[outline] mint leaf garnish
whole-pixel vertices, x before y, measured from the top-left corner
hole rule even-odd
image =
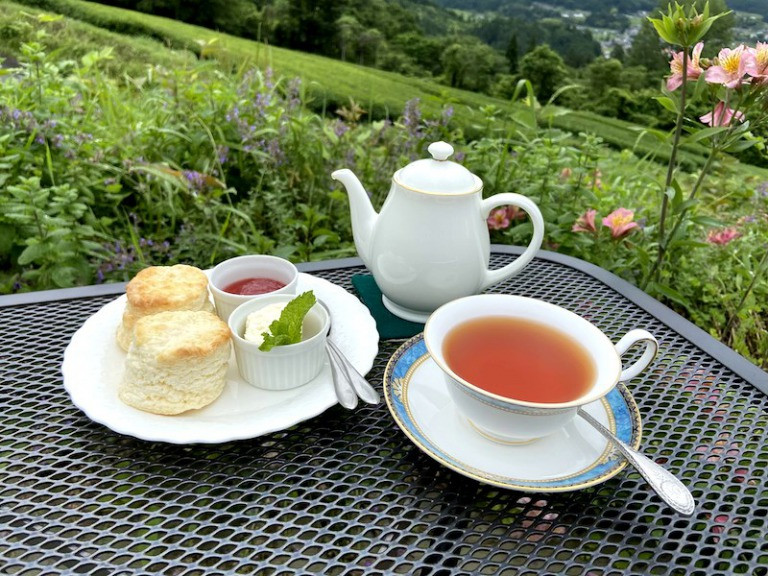
[[[312,290],[301,294],[290,301],[282,311],[280,317],[269,325],[269,332],[262,333],[264,340],[259,349],[263,351],[269,351],[275,346],[287,345],[297,343],[301,340],[303,319],[316,302],[316,298]]]

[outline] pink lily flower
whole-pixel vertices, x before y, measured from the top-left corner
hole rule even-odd
[[[733,118],[735,118],[739,121],[744,121],[744,114],[741,112],[737,112],[730,108],[727,108],[724,102],[720,101],[715,107],[713,111],[704,115],[699,118],[701,122],[710,126],[729,126]]]
[[[638,227],[637,223],[633,221],[634,217],[634,211],[624,208],[618,208],[602,220],[603,225],[610,228],[611,232],[612,238],[617,239],[622,237],[629,233],[631,230]]]
[[[725,48],[720,51],[716,60],[717,65],[710,67],[706,72],[706,81],[710,83],[722,84],[728,88],[735,88],[741,85],[744,76],[746,72],[747,53],[743,44],[732,50]]]
[[[768,81],[768,43],[757,42],[756,48],[748,48],[745,58],[745,69],[747,74],[763,82]]]
[[[711,230],[707,233],[706,241],[709,243],[719,245],[725,245],[742,235],[736,228],[725,228],[719,231]]]
[[[597,211],[593,209],[587,211],[577,219],[572,228],[572,232],[581,232],[596,233],[597,231],[595,223],[595,219]]]
[[[509,228],[510,222],[506,208],[498,208],[492,212],[487,219],[488,228],[494,230],[499,230]]]
[[[673,91],[682,85],[683,71],[683,52],[681,51],[673,55],[670,65],[671,75],[667,80],[667,90]],[[688,80],[697,80],[704,71],[700,65],[700,57],[704,44],[700,41],[693,49],[691,57],[687,63],[687,73],[686,75]]]
[[[518,220],[522,220],[527,217],[525,211],[524,211],[516,206],[511,205],[506,207],[506,214],[507,218],[511,221]]]

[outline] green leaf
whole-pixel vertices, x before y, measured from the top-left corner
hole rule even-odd
[[[727,126],[717,126],[699,130],[692,134],[688,139],[689,142],[697,142],[706,138],[710,138],[729,129]]]
[[[8,224],[0,223],[0,260],[2,260],[2,256],[9,254],[16,243],[18,232],[16,228]]]
[[[670,186],[666,189],[665,193],[671,202],[672,208],[676,211],[683,201],[683,191],[677,179],[675,177],[672,181]]]
[[[686,306],[688,304],[684,296],[670,287],[659,283],[653,282],[648,287],[650,292],[657,292],[666,298],[681,305]]]
[[[740,140],[730,145],[725,149],[727,152],[734,153],[743,151],[752,147],[758,144],[759,140]]]
[[[664,108],[676,114],[679,113],[679,108],[676,102],[670,98],[666,97],[655,97],[654,99],[658,101]]]
[[[705,74],[701,74],[696,83],[693,93],[688,101],[689,104],[692,104],[700,99],[702,95],[707,88],[708,84],[705,79],[706,75]]]
[[[269,351],[275,346],[294,344],[301,341],[303,320],[308,312],[316,302],[316,298],[312,290],[301,294],[289,302],[283,310],[278,320],[273,321],[269,327],[270,332],[263,332],[264,341],[258,348],[263,351]]]
[[[675,34],[673,26],[668,26],[666,20],[648,18],[654,27],[659,36],[665,41],[670,44],[679,44],[679,40]]]
[[[76,269],[69,266],[59,267],[54,269],[52,275],[52,279],[55,285],[60,288],[65,288],[73,286]]]
[[[698,203],[698,199],[692,198],[678,203],[673,203],[673,208],[675,213],[679,213],[687,210],[694,206]]]
[[[47,251],[47,245],[40,243],[28,245],[19,256],[17,262],[19,265],[23,266],[31,263],[43,256],[44,256]]]
[[[673,242],[676,249],[695,248],[701,248],[706,247],[711,245],[708,243],[696,240],[688,239],[684,239]]]
[[[695,216],[691,217],[691,221],[696,224],[703,226],[710,227],[718,227],[723,226],[723,222],[714,218],[706,216]]]

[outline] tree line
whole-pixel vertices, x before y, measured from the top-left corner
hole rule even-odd
[[[506,98],[512,96],[520,79],[529,79],[539,100],[544,103],[557,94],[557,103],[573,109],[586,110],[652,127],[665,127],[672,121],[654,100],[662,79],[669,71],[670,52],[646,18],[627,49],[617,43],[607,58],[588,30],[564,19],[552,17],[552,11],[522,0],[469,0],[464,6],[499,8],[490,16],[474,17],[464,12],[449,10],[432,3],[409,0],[100,0],[104,3],[163,16],[296,50],[300,50],[412,76],[428,77],[451,86]],[[733,15],[718,19],[708,35],[704,56],[711,57],[732,41]],[[623,10],[632,10],[651,5],[656,7],[648,13],[666,12],[669,0],[623,0],[610,9],[593,13],[623,16]],[[560,5],[583,4],[596,8],[616,0],[556,0]],[[728,12],[726,0],[708,0],[711,13]],[[683,4],[703,10],[706,0],[682,0]],[[728,0],[745,4],[754,0]],[[447,6],[454,0],[441,0]]]
[[[561,20],[544,18],[546,12],[532,16],[530,7],[527,16],[497,16],[487,21],[461,15],[431,3],[408,0],[100,0],[101,3],[166,17],[287,48],[309,52],[412,76],[430,77],[454,87],[492,93],[500,75],[515,73],[519,57],[538,45],[548,44],[561,55],[568,66],[583,67],[600,54],[600,47],[589,32]]]

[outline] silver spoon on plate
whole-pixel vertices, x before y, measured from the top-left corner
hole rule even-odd
[[[345,408],[354,409],[358,403],[358,398],[369,404],[380,404],[380,397],[378,393],[359,372],[336,344],[331,340],[331,333],[333,329],[333,318],[330,308],[324,302],[317,300],[328,312],[332,324],[326,342],[326,346],[330,362],[335,391],[340,404]]]
[[[695,510],[695,502],[690,492],[681,481],[663,467],[629,446],[618,438],[610,431],[583,409],[579,408],[577,413],[605,437],[612,442],[627,460],[641,475],[662,500],[679,513],[686,516],[692,516]]]

